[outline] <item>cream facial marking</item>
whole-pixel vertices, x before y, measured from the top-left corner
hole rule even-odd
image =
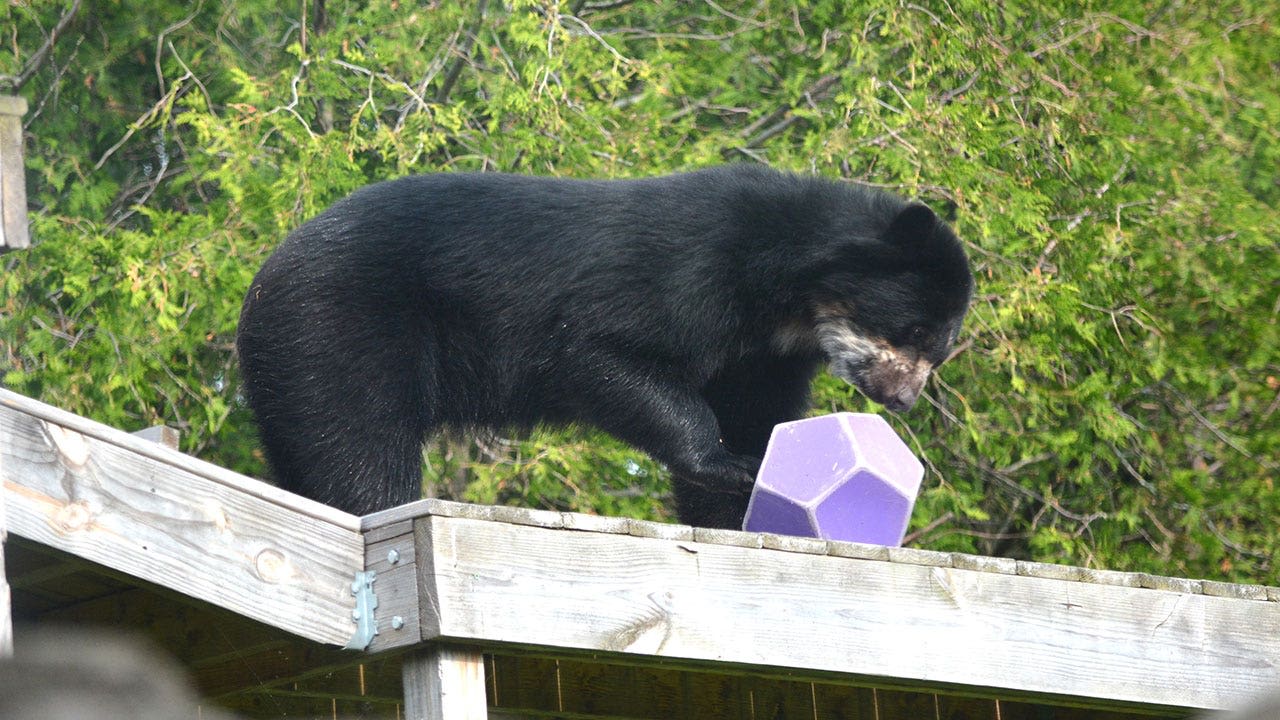
[[[895,347],[882,338],[868,335],[857,327],[847,316],[834,314],[820,314],[814,324],[819,346],[827,358],[832,374],[854,385],[870,398],[896,411],[910,408],[919,396],[932,370],[932,364],[915,353]]]

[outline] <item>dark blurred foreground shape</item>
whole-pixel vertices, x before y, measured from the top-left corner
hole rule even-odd
[[[198,699],[185,675],[178,671],[176,664],[146,644],[109,631],[88,631],[81,629],[45,629],[23,633],[20,628],[15,637],[14,657],[0,660],[0,720],[97,720],[119,719],[142,720],[230,720],[231,716],[220,711],[198,706]]]

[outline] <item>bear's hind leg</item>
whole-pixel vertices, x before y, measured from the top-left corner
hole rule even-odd
[[[437,419],[431,403],[431,346],[420,337],[410,340],[405,333],[381,332],[376,324],[334,323],[333,327],[347,328],[344,337],[328,337],[315,332],[304,342],[286,342],[288,328],[248,328],[239,339],[246,394],[258,420],[262,440],[278,486],[359,516],[421,498],[422,444],[426,435],[436,430]]]

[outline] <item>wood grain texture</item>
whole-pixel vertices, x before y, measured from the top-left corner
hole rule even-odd
[[[378,601],[376,615],[377,633],[366,651],[373,653],[421,643],[416,555],[412,521],[403,522],[382,526],[365,534],[365,569],[375,571],[374,591]]]
[[[337,527],[357,531],[361,529],[360,518],[315,501],[310,500],[158,444],[10,391],[0,387],[0,413],[5,409],[19,412],[91,438],[103,441],[136,455],[175,467],[192,475],[204,478],[251,496],[285,507],[295,513],[311,517]]]
[[[405,658],[402,670],[405,699],[405,720],[484,720],[488,717],[483,656],[479,651],[442,646],[431,646]]]
[[[321,643],[343,645],[352,634],[350,579],[365,562],[357,518],[341,514],[345,527],[328,521],[334,515],[281,491],[251,487],[263,484],[203,463],[158,445],[0,390],[0,474],[12,533]]]
[[[553,529],[435,516],[416,521],[424,637],[538,648],[576,649],[664,659],[720,662],[856,676],[1049,697],[1076,697],[1103,704],[1221,708],[1275,684],[1280,660],[1280,606],[1276,603],[963,569]]]
[[[136,437],[162,445],[173,450],[178,450],[180,443],[180,434],[176,429],[161,425],[141,429],[130,434]]]
[[[0,492],[0,659],[11,657],[13,648],[12,627],[12,618],[10,592],[5,565],[5,544],[7,537],[7,529],[4,492]],[[0,477],[3,477],[3,455],[0,453]],[[5,436],[0,429],[0,443],[5,442]]]
[[[26,101],[20,97],[0,97],[0,250],[25,248],[30,246],[27,218],[24,167],[22,156],[22,116],[26,111]]]

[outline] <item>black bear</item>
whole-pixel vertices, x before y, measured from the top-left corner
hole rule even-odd
[[[773,425],[804,415],[812,377],[822,364],[892,411],[911,408],[933,368],[947,359],[970,301],[974,281],[961,242],[930,209],[883,192],[741,164],[648,179],[593,181],[495,174],[435,174],[402,178],[362,188],[294,231],[267,260],[248,289],[236,340],[246,389],[276,481],[283,487],[359,515],[410,501],[420,496],[422,443],[439,427],[527,429],[538,423],[594,426],[651,454],[671,470],[678,517],[685,523],[708,527],[740,527],[756,472]]]

